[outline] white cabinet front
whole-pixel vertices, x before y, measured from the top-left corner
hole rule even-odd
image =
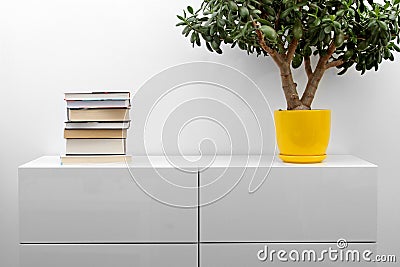
[[[139,242],[197,242],[197,236],[197,173],[195,168],[192,172],[184,172],[171,168],[133,168],[130,173],[127,168],[19,168],[20,243],[42,243]]]
[[[348,244],[348,248],[339,249],[336,243],[273,243],[245,244],[203,244],[200,248],[200,267],[255,267],[296,266],[300,267],[319,266],[334,266],[339,267],[346,266],[353,267],[376,266],[375,260],[376,252],[376,243],[364,244],[356,243]]]
[[[249,193],[249,187],[254,172],[256,172],[250,189],[256,187],[267,173],[267,168],[258,168],[250,167],[245,170],[237,167],[223,168],[209,168],[200,173],[200,204],[205,205],[200,208],[200,220],[201,240],[208,242],[237,242],[264,242],[268,241],[289,242],[305,241],[334,242],[340,238],[344,238],[351,241],[376,241],[376,211],[377,207],[376,178],[376,167],[326,167],[322,164],[313,166],[283,167],[274,167],[269,174],[259,190],[254,193]]]
[[[117,245],[112,245],[21,245],[20,250],[21,255],[20,260],[20,267],[147,267],[152,266],[175,267],[179,266],[190,267],[196,267],[197,263],[197,249],[196,245],[124,245]]]

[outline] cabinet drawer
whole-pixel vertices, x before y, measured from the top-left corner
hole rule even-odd
[[[184,172],[171,168],[136,168],[131,170],[135,178],[134,182],[127,168],[19,168],[19,175],[20,242],[23,243],[106,242],[197,242],[197,211],[196,207],[197,195],[197,176],[196,169],[191,172]],[[196,208],[182,208],[174,206],[182,203]],[[173,183],[194,188],[186,190],[171,184]],[[169,183],[162,179],[160,175],[169,178]],[[137,185],[143,186],[147,193]]]
[[[354,241],[376,241],[377,200],[376,183],[376,167],[325,167],[322,163],[320,168],[316,166],[282,167],[273,167],[265,182],[257,192],[251,194],[248,189],[253,173],[256,172],[255,181],[259,182],[263,178],[256,175],[266,175],[268,169],[248,167],[244,172],[244,168],[230,167],[226,169],[222,168],[210,168],[200,173],[200,202],[204,204],[224,195],[228,188],[243,175],[237,186],[228,194],[217,201],[201,207],[200,212],[201,228],[201,241],[207,241],[246,242],[251,241],[304,242],[334,242],[340,238],[344,238]]]
[[[69,245],[20,245],[20,266],[23,267],[111,267],[142,267],[157,266],[174,267],[179,266],[196,267],[197,261],[197,249],[196,245],[184,245],[170,244],[156,245],[152,244],[144,245]]]
[[[377,266],[372,262],[366,262],[362,260],[362,254],[367,250],[372,252],[370,259],[376,255],[376,244],[364,244],[356,243],[348,244],[348,247],[341,252],[335,243],[327,243],[323,244],[319,243],[295,243],[249,244],[203,244],[200,248],[200,259],[201,267],[240,267],[285,266],[298,266],[302,267],[315,266],[352,266],[356,267],[371,266]],[[336,255],[339,257],[343,252],[343,261],[338,258],[335,260],[334,252],[330,261],[328,254],[322,254],[323,249],[329,251],[329,247],[338,251]],[[287,252],[286,257],[282,254],[280,260],[276,254],[281,250]],[[357,252],[352,251],[358,250],[361,260],[357,263]],[[267,249],[269,257],[265,258],[265,252]],[[271,259],[271,251],[277,251],[273,253]],[[295,251],[299,253],[297,258]],[[352,261],[354,256],[355,262]],[[315,251],[315,258],[313,253]]]

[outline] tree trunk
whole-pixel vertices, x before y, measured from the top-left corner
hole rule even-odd
[[[311,104],[313,101],[319,84],[324,74],[325,70],[326,69],[322,67],[320,68],[316,68],[315,72],[313,74],[308,81],[306,88],[301,99],[302,104],[311,109]]]
[[[279,68],[280,69],[281,81],[287,104],[287,110],[311,110],[311,104],[313,100],[320,81],[326,69],[333,67],[339,66],[345,62],[341,59],[334,60],[328,63],[329,60],[336,50],[336,46],[332,40],[324,56],[320,56],[318,63],[314,72],[312,70],[309,55],[304,58],[305,69],[308,77],[308,82],[305,90],[301,98],[301,100],[297,92],[297,84],[294,82],[291,69],[291,62],[295,54],[298,43],[298,40],[294,38],[293,39],[288,47],[288,50],[286,54],[281,54],[277,51],[267,45],[265,41],[264,36],[260,28],[260,23],[255,21],[252,19],[253,26],[256,32],[260,46],[265,52],[271,56]]]
[[[290,44],[288,48],[288,52],[284,55],[280,54],[275,50],[268,46],[260,29],[260,23],[252,20],[253,26],[255,29],[259,42],[260,46],[264,51],[270,55],[280,69],[282,87],[285,95],[288,110],[305,110],[310,108],[302,104],[296,89],[297,85],[294,81],[293,78],[290,66],[292,60],[295,53],[296,48],[298,44],[298,39],[293,39]]]
[[[332,67],[339,66],[345,62],[341,59],[337,59],[332,61],[328,63],[329,60],[336,50],[336,46],[332,40],[324,56],[320,56],[320,58],[314,72],[310,72],[309,59],[306,59],[307,66],[306,67],[307,74],[309,79],[305,90],[301,98],[302,104],[311,109],[311,104],[313,101],[320,82],[326,70]]]
[[[297,92],[297,84],[294,82],[290,66],[289,64],[285,64],[280,66],[280,70],[282,86],[285,96],[287,104],[287,110],[301,110],[310,109],[310,108],[306,106],[301,102]]]

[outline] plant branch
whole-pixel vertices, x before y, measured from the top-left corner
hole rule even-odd
[[[334,53],[336,51],[336,47],[333,40],[332,42],[331,40],[331,43],[328,48],[327,53],[322,59],[322,61],[326,61],[325,62],[321,62],[326,64],[330,58]]]
[[[286,63],[280,68],[281,80],[284,93],[287,103],[287,108],[288,110],[301,109],[308,109],[308,108],[304,106],[300,100],[299,96],[297,92],[297,84],[294,82],[290,66],[290,64]]]
[[[311,65],[311,61],[309,56],[305,56],[304,59],[304,64],[306,73],[308,78],[310,78],[313,74],[313,73]]]
[[[253,20],[252,19],[253,28],[254,26],[258,39],[258,41],[262,49],[270,55],[278,65],[280,67],[284,62],[284,61],[281,55],[275,50],[270,47],[269,47],[265,41],[264,36],[260,29],[259,28],[259,24]]]
[[[289,64],[293,59],[296,49],[298,45],[298,40],[295,38],[293,38],[288,48],[288,51],[286,55],[286,59]]]
[[[281,16],[281,8],[282,8],[280,5],[279,10],[277,13],[276,18],[274,25],[275,25],[275,29],[278,29],[280,14]]]
[[[328,63],[325,65],[325,69],[330,69],[328,68],[336,67],[342,65],[345,61],[341,59],[337,59],[337,60],[332,61]]]
[[[315,70],[311,76],[309,76],[307,85],[305,90],[301,98],[301,100],[302,104],[308,107],[311,107],[311,104],[315,96],[319,83],[323,76],[329,64],[328,61],[334,53],[336,51],[336,47],[333,41],[332,41],[329,46],[327,50],[325,55],[321,56],[320,57],[317,65],[315,69]]]
[[[282,86],[287,103],[287,110],[298,109],[309,109],[304,106],[300,100],[299,96],[297,92],[297,84],[294,82],[290,66],[290,62],[287,61],[287,55],[278,53],[277,51],[268,46],[265,41],[264,36],[259,27],[260,25],[252,19],[253,26],[255,29],[258,39],[260,45],[262,49],[270,55],[274,60],[278,66],[280,70]],[[298,41],[294,41],[291,48],[293,55],[297,45]],[[288,55],[292,58],[293,56]]]

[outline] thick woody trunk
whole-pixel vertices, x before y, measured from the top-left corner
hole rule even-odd
[[[304,92],[301,99],[302,104],[311,109],[311,104],[313,101],[320,82],[326,70],[333,67],[339,66],[345,62],[341,59],[338,59],[328,62],[331,57],[334,53],[336,49],[334,42],[331,42],[327,50],[326,55],[320,57],[320,58],[314,72],[311,70],[309,58],[306,58],[305,61],[306,65],[305,66],[308,77],[308,82]]]
[[[280,66],[280,71],[282,86],[285,96],[287,104],[287,109],[290,110],[300,110],[311,109],[303,104],[300,100],[299,96],[297,92],[297,84],[294,82],[290,66],[289,64],[284,64]]]
[[[325,68],[316,68],[314,74],[310,77],[306,86],[306,88],[302,96],[301,101],[303,104],[311,109],[311,104],[313,101],[319,84],[324,74],[325,70]]]
[[[339,66],[344,63],[342,59],[337,59],[327,63],[336,50],[336,46],[332,40],[324,56],[321,56],[314,72],[312,70],[309,56],[306,56],[304,60],[305,68],[308,78],[308,83],[301,99],[299,97],[297,90],[297,84],[294,82],[290,65],[295,54],[298,43],[298,39],[293,38],[288,47],[286,54],[282,54],[270,47],[268,45],[265,41],[264,36],[260,28],[260,24],[252,19],[253,26],[255,29],[260,46],[264,51],[270,55],[280,69],[282,87],[285,95],[288,110],[311,110],[311,104],[313,100],[320,81],[326,69],[333,67]]]

